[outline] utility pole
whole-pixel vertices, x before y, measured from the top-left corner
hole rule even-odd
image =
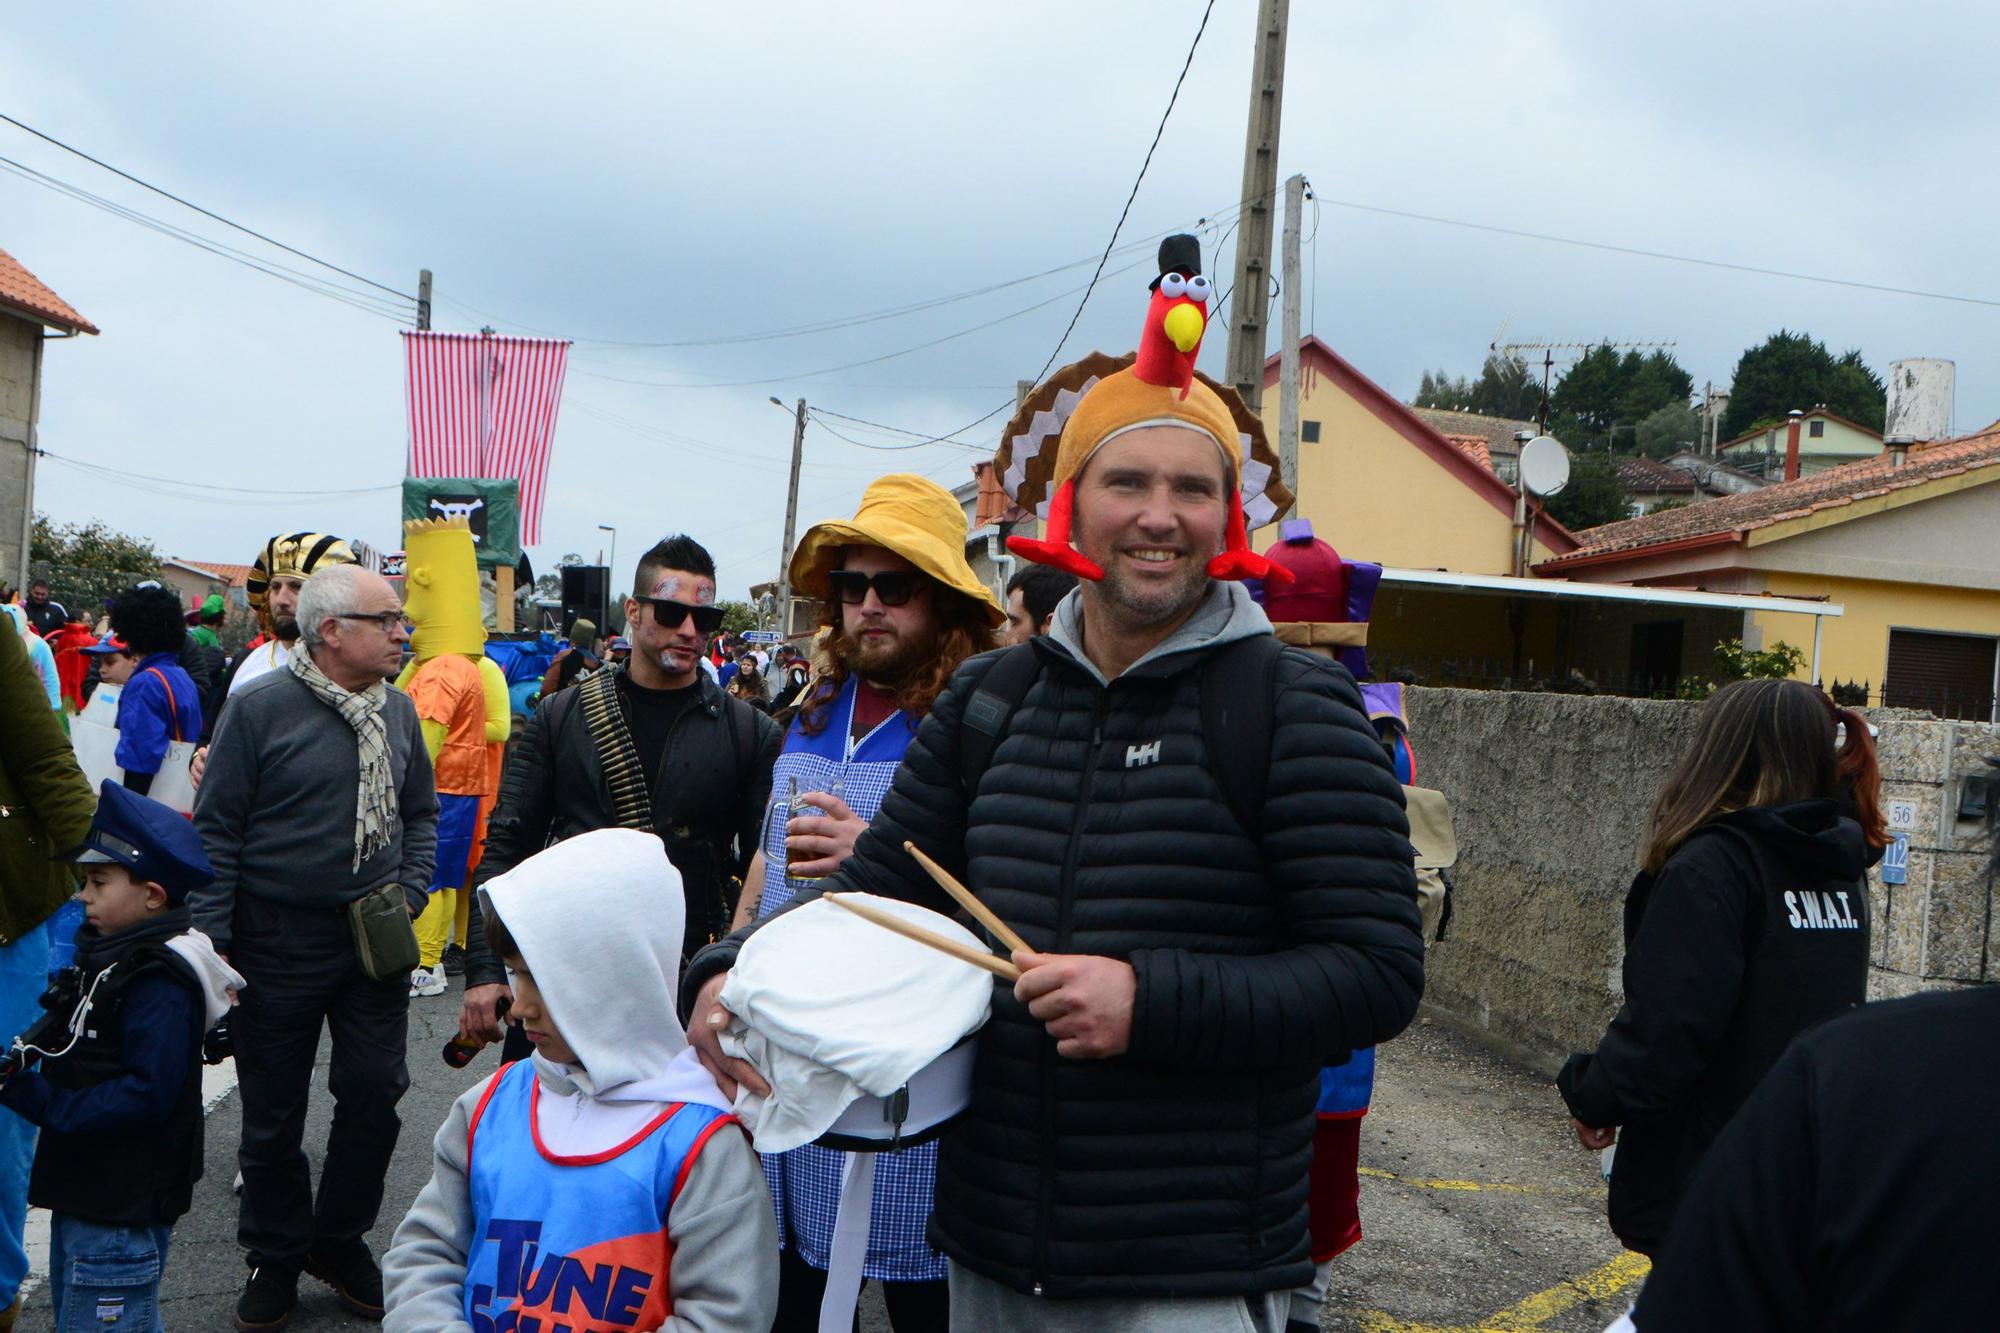
[[[1228,380],[1253,412],[1260,410],[1264,368],[1272,226],[1289,0],[1260,0],[1241,194],[1245,209],[1239,221],[1233,294],[1235,304],[1228,345]]]
[[[789,570],[796,534],[796,523],[803,440],[807,411],[806,401],[802,396],[796,402],[794,432],[780,574],[780,633],[789,640],[793,622],[793,593]],[[771,401],[782,406],[774,396]]]
[[[427,269],[421,269],[419,278],[417,306],[417,330],[428,331],[431,327],[432,295],[432,272]]]
[[[1301,324],[1300,259],[1300,233],[1305,180],[1297,173],[1285,182],[1285,208],[1281,252],[1281,310],[1280,394],[1278,439],[1282,481],[1294,497],[1294,507],[1286,513],[1296,513],[1299,478],[1299,375]]]

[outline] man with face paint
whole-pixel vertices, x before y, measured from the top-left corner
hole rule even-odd
[[[490,1041],[502,1035],[497,1003],[510,996],[503,966],[486,944],[475,891],[551,843],[603,827],[645,828],[661,836],[686,896],[686,956],[725,930],[735,901],[731,880],[741,880],[755,851],[782,735],[772,719],[727,694],[699,667],[708,638],[721,624],[712,558],[693,538],[678,534],[658,542],[641,557],[624,610],[631,650],[628,661],[594,673],[545,702],[527,724],[508,758],[482,861],[474,876],[474,902],[467,951],[461,1034]]]

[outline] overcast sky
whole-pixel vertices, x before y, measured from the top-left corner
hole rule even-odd
[[[537,566],[617,543],[622,568],[658,535],[685,528],[710,545],[726,596],[777,573],[791,424],[768,395],[929,434],[949,431],[1002,404],[1049,356],[1123,204],[1200,18],[1203,0],[705,4],[649,3],[17,6],[0,57],[0,110],[275,238],[405,293],[434,269],[437,328],[551,332],[575,339]],[[1322,203],[1307,219],[1308,323],[1361,370],[1406,399],[1425,367],[1475,371],[1490,341],[1663,340],[1700,383],[1726,383],[1739,352],[1783,326],[1862,352],[1877,371],[1907,355],[1955,359],[1961,430],[2000,418],[1999,308],[1663,262],[1359,211],[1359,205],[1997,302],[1994,6],[1841,4],[1297,3],[1293,5],[1279,173],[1308,175]],[[324,528],[394,547],[406,440],[398,324],[258,274],[1,173],[0,244],[100,326],[103,335],[48,345],[40,439],[50,453],[122,471],[122,482],[47,459],[37,506],[61,522],[99,518],[193,560],[246,562],[271,531]],[[1256,0],[1219,0],[1121,241],[1208,219],[1209,270],[1229,286],[1228,226],[1240,186]],[[979,451],[946,445],[882,453],[811,427],[799,525],[850,511],[870,476],[910,469],[959,485]],[[2,124],[0,155],[208,236],[293,262]],[[1151,271],[1150,250],[1114,257],[1064,353],[1131,348]],[[1063,271],[918,313],[801,337],[715,344],[713,340],[878,312],[1065,266]],[[166,500],[144,476],[301,494]],[[1221,376],[1226,340],[1220,328],[1203,345],[1203,369]],[[963,436],[991,452],[1001,416]],[[843,424],[869,444],[898,437]]]

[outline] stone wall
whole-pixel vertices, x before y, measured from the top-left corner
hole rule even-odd
[[[35,324],[0,313],[0,583],[12,584],[23,577],[26,554],[21,547],[24,518],[28,508],[30,414],[33,406],[34,352],[42,330]]]
[[[1654,796],[1693,729],[1699,704],[1626,698],[1412,688],[1407,701],[1421,785],[1441,789],[1451,803],[1459,849],[1450,933],[1428,952],[1427,1007],[1552,1070],[1565,1052],[1593,1046],[1621,999],[1622,907]],[[1963,779],[2000,751],[2000,728],[1876,710],[1887,798],[1916,804],[1907,884],[1886,888],[1871,875],[1873,996],[2000,978],[1988,929],[1991,901],[1976,822],[1956,819]]]

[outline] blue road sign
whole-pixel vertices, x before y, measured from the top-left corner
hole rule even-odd
[[[1882,882],[1886,885],[1900,885],[1906,883],[1909,851],[1908,834],[1899,832],[1891,835],[1891,841],[1885,849],[1880,868]]]

